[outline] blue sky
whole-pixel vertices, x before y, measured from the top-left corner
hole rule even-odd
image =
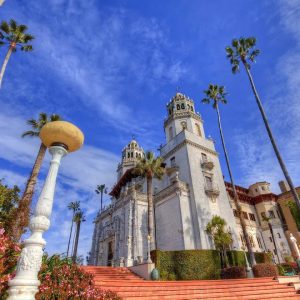
[[[274,156],[245,74],[232,75],[224,50],[234,37],[255,36],[261,52],[253,69],[253,75],[280,148],[296,185],[300,185],[300,175],[298,170],[300,137],[300,111],[298,103],[300,98],[300,0],[265,1],[243,0],[215,1],[185,0],[163,1],[114,0],[106,1],[53,0],[49,1],[19,0],[6,0],[0,11],[1,20],[15,19],[20,23],[28,24],[29,32],[36,36],[33,53],[16,53],[11,57],[0,93],[1,108],[0,113],[0,178],[4,178],[9,185],[16,184],[23,188],[38,149],[39,140],[21,139],[22,132],[28,129],[25,123],[27,119],[38,116],[38,112],[56,113],[80,127],[85,135],[85,145],[81,150],[64,158],[58,182],[51,228],[45,235],[47,242],[46,250],[51,253],[66,251],[71,214],[66,207],[70,201],[80,200],[87,218],[82,227],[79,253],[85,256],[90,248],[93,226],[92,221],[100,205],[99,197],[94,193],[95,185],[104,183],[110,187],[114,184],[116,167],[123,147],[134,134],[144,149],[156,150],[160,144],[164,144],[163,120],[166,114],[165,104],[175,94],[177,87],[183,93],[195,100],[196,107],[204,119],[206,135],[210,135],[215,139],[225,177],[228,179],[218,133],[215,112],[211,107],[202,105],[203,91],[210,82],[225,85],[229,93],[227,106],[222,107],[223,126],[236,183],[247,186],[255,181],[266,180],[271,182],[273,191],[278,192],[277,183],[283,177]],[[38,185],[40,191],[48,167],[49,159],[47,154]],[[0,63],[3,59],[7,49],[0,48]]]

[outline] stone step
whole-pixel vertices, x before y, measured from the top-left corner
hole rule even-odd
[[[132,273],[128,268],[104,267],[91,267],[83,267],[84,270],[94,275],[94,280],[96,287],[109,290],[114,291],[123,299],[134,300],[159,300],[163,299],[182,300],[214,300],[218,299],[227,300],[247,300],[296,299],[300,299],[300,294],[296,293],[294,286],[287,283],[279,284],[279,280],[269,277],[264,278],[242,279],[216,280],[169,281],[147,281]],[[296,280],[296,278],[284,279],[283,281],[291,282]]]

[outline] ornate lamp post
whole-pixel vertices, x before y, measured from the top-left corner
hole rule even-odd
[[[50,228],[50,218],[52,211],[54,193],[57,175],[61,159],[69,152],[77,151],[82,146],[84,138],[83,133],[75,126],[69,122],[61,121],[55,121],[46,124],[41,130],[40,137],[43,143],[48,147],[52,157],[47,177],[37,203],[34,214],[30,222],[29,227],[31,231],[31,236],[25,240],[21,255],[18,261],[16,274],[15,278],[9,281],[9,300],[34,300],[40,283],[38,279],[38,273],[40,269],[42,260],[43,252],[46,242],[43,238],[43,233]]]

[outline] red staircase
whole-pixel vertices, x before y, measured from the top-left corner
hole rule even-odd
[[[194,299],[211,300],[215,299],[234,300],[247,300],[254,299],[258,300],[277,299],[300,299],[300,295],[295,292],[294,286],[287,283],[279,284],[277,280],[268,277],[264,278],[242,279],[218,280],[171,281],[147,281],[132,273],[128,268],[110,267],[96,267],[89,266],[83,267],[85,271],[94,274],[94,280],[97,287],[114,291],[123,299],[134,300],[158,300],[162,299],[183,300],[183,299],[190,300]]]

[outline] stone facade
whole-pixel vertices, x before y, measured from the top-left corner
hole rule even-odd
[[[214,244],[205,231],[206,225],[214,215],[218,215],[225,219],[233,238],[232,249],[240,249],[243,245],[239,220],[235,217],[234,204],[230,197],[231,193],[230,185],[224,183],[218,155],[213,142],[210,138],[206,138],[202,118],[194,109],[194,102],[183,94],[177,93],[167,105],[167,117],[164,122],[164,127],[166,138],[166,144],[161,146],[160,153],[166,166],[166,173],[162,180],[154,180],[153,184],[155,227],[155,249],[167,250],[214,249]],[[128,266],[143,262],[147,259],[148,244],[147,235],[147,201],[145,180],[132,174],[132,170],[140,158],[144,156],[144,152],[134,139],[122,150],[122,159],[117,170],[117,182],[110,194],[112,198],[112,204],[98,215],[95,220],[95,226],[89,264],[94,265],[105,265]],[[253,250],[258,251],[273,251],[272,245],[268,241],[269,237],[267,225],[260,218],[260,213],[276,206],[276,200],[270,191],[264,195],[255,195],[257,187],[253,185],[248,189],[238,187],[239,193],[249,200],[242,202],[244,212],[254,214],[255,221],[249,220],[247,225],[253,236]],[[285,250],[289,254],[289,247],[284,235],[280,217],[271,221],[274,234],[279,237],[278,248],[281,254]],[[268,201],[251,201],[261,196],[268,197]],[[262,185],[258,183],[258,189]]]

